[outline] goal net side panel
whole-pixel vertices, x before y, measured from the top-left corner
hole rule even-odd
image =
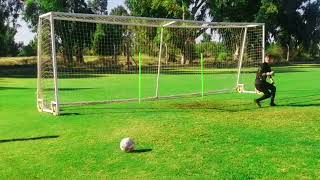
[[[37,98],[38,108],[40,111],[44,111],[53,112],[52,104],[55,100],[55,90],[53,65],[52,52],[52,44],[51,31],[50,18],[40,18],[38,25],[38,65],[37,90]]]

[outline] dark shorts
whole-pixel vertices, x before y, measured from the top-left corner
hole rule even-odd
[[[264,82],[260,83],[255,83],[255,86],[257,90],[264,93],[265,94],[271,94],[271,93],[276,91],[276,87],[274,85],[267,82]]]

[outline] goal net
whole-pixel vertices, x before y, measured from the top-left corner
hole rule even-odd
[[[138,102],[150,100],[191,96],[205,96],[209,94],[231,92],[254,92],[254,73],[258,64],[264,59],[264,25],[257,23],[229,23],[189,21],[174,19],[167,19],[80,14],[62,13],[51,12],[40,16],[38,27],[38,81],[37,94],[38,110],[58,115],[64,107],[71,106],[134,101]]]

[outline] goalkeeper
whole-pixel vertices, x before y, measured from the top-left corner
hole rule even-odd
[[[265,58],[264,63],[262,63],[258,70],[256,74],[255,86],[258,91],[263,92],[263,96],[259,98],[254,100],[255,104],[259,107],[261,107],[260,101],[261,103],[261,101],[271,97],[270,107],[271,106],[276,106],[275,102],[276,91],[276,87],[274,86],[274,82],[272,78],[272,77],[274,74],[274,73],[271,69],[270,65],[273,63],[273,59],[269,56],[271,55],[267,55]],[[267,82],[267,78],[270,78],[271,82],[272,83]]]

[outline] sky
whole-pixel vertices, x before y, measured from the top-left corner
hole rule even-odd
[[[30,40],[34,39],[35,33],[33,33],[32,34],[31,29],[28,28],[28,24],[20,17],[19,16],[18,22],[20,25],[21,26],[17,29],[17,33],[15,37],[15,41],[18,42],[23,42],[26,46],[30,41]],[[124,5],[124,1],[126,0],[112,0],[108,1],[108,11],[110,12],[113,8],[118,6],[119,5]]]

